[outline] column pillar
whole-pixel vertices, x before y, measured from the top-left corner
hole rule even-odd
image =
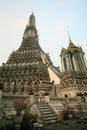
[[[63,73],[65,71],[64,64],[63,57],[61,57],[61,61],[62,71]]]
[[[73,57],[72,54],[69,53],[68,55],[69,59],[70,69],[72,72],[74,69]]]
[[[70,67],[69,62],[68,54],[66,54],[66,61],[67,71],[70,71]]]
[[[76,71],[78,70],[78,66],[76,56],[74,53],[72,58],[74,66],[74,67]]]
[[[83,53],[79,52],[79,54],[81,58],[81,62],[83,66],[82,65],[83,68],[81,69],[86,70],[86,66],[84,57]]]

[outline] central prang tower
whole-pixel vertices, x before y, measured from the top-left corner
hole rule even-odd
[[[38,94],[43,95],[45,91],[48,91],[50,94],[50,90],[51,92],[53,86],[52,79],[50,79],[50,76],[49,71],[51,71],[53,68],[52,62],[51,61],[49,55],[44,52],[41,48],[39,44],[39,40],[37,31],[36,26],[36,22],[34,14],[32,13],[29,19],[29,22],[25,29],[23,36],[23,39],[21,45],[18,50],[12,52],[8,59],[6,63],[3,63],[1,67],[0,68],[0,82],[2,82],[4,87],[3,92],[3,94],[9,96],[9,94],[12,95],[25,95],[30,93],[31,91],[32,90],[36,95],[38,91]],[[50,67],[51,65],[51,67],[48,71],[48,67]],[[60,79],[58,76],[58,75],[56,76]]]

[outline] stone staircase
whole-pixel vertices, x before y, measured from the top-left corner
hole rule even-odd
[[[44,118],[44,124],[53,123],[57,122],[58,120],[57,115],[56,114],[48,104],[44,103],[42,104],[38,104],[37,107],[40,113],[43,114]]]

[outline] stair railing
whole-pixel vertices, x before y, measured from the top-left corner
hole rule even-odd
[[[58,112],[55,107],[54,107],[50,104],[48,104],[50,108],[54,111],[58,118]]]

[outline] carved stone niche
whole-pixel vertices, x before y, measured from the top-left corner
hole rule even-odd
[[[17,94],[23,94],[24,86],[24,82],[20,80],[17,82]]]
[[[14,81],[11,81],[10,84],[10,93],[13,94],[14,92]]]
[[[10,90],[10,83],[7,81],[5,81],[4,86],[4,92],[9,92]]]
[[[24,84],[24,94],[29,94],[29,81],[27,79]]]

